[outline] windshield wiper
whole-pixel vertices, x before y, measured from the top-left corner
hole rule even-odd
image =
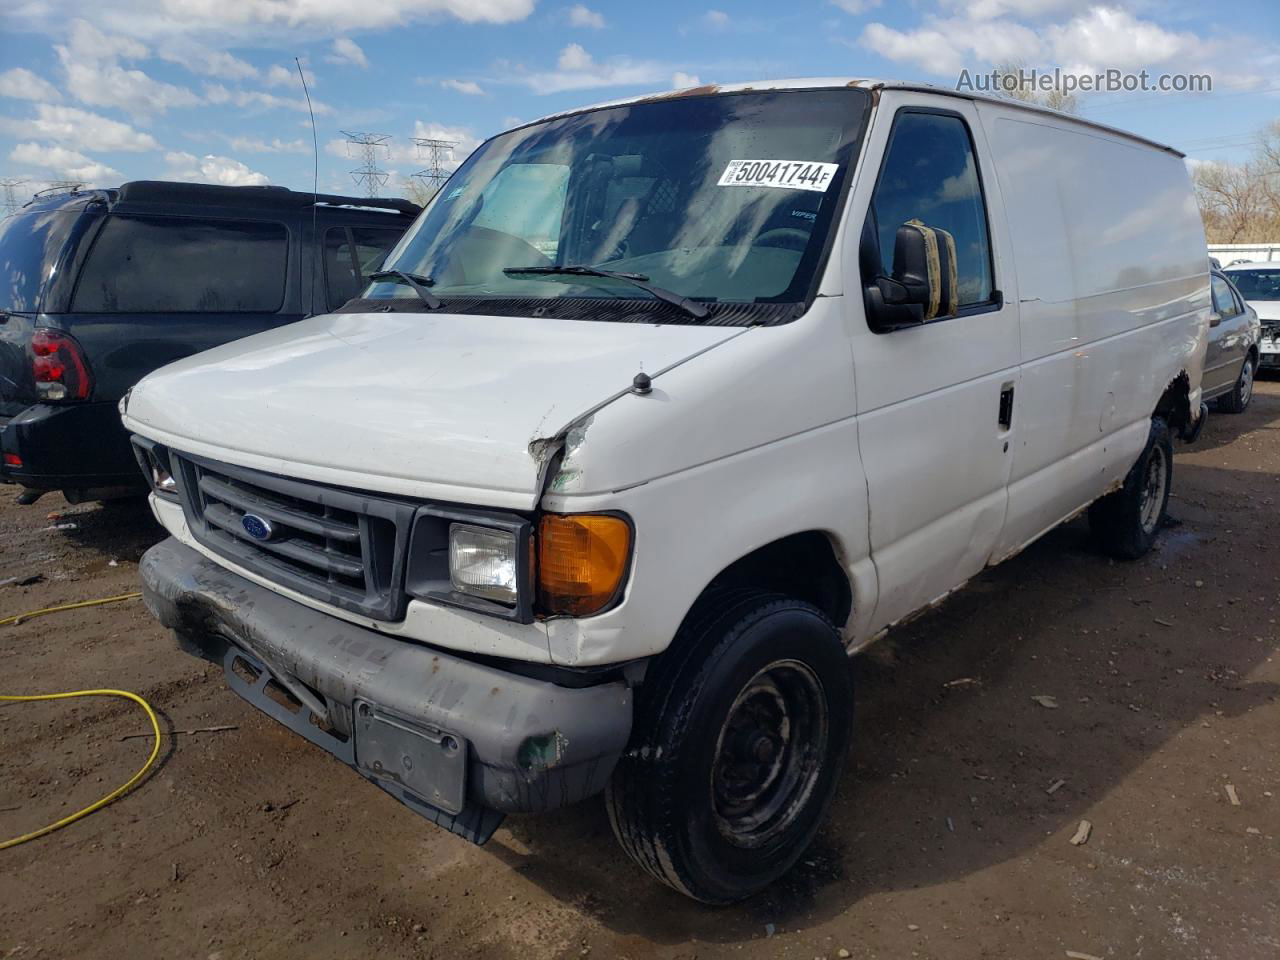
[[[648,276],[636,273],[616,272],[592,266],[578,265],[557,265],[544,267],[508,267],[503,269],[503,273],[515,275],[550,276],[588,276],[616,280],[632,284],[644,290],[657,299],[673,305],[695,319],[704,319],[711,313],[706,306],[690,298],[651,283]]]
[[[440,309],[444,303],[427,289],[435,283],[432,278],[397,270],[384,270],[375,272],[369,275],[369,279],[376,282],[392,281],[404,283],[410,286],[429,309]]]

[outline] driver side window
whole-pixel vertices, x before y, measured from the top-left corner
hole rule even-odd
[[[895,238],[900,227],[911,221],[949,233],[955,241],[959,308],[991,301],[993,287],[988,222],[972,141],[965,121],[957,115],[905,110],[896,116],[871,204],[868,227],[878,240],[881,276],[893,277]]]

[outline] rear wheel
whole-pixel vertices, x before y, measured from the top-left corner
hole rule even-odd
[[[1153,418],[1146,446],[1127,476],[1121,489],[1097,501],[1089,509],[1090,528],[1104,551],[1119,558],[1136,559],[1147,553],[1153,544],[1164,518],[1172,481],[1173,452],[1168,426],[1162,418]]]
[[[696,899],[713,904],[733,903],[765,888],[794,865],[813,838],[835,792],[848,740],[853,704],[850,665],[836,630],[823,614],[809,604],[774,594],[735,590],[696,610],[669,652],[655,664],[638,701],[634,741],[615,772],[605,796],[614,832],[627,854],[655,878]]]
[[[1256,361],[1251,353],[1246,357],[1232,391],[1223,397],[1221,401],[1222,410],[1232,413],[1243,413],[1251,401],[1256,370]]]

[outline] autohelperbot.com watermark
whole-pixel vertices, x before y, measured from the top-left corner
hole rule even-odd
[[[1064,94],[1084,93],[1147,92],[1165,93],[1172,92],[1208,93],[1212,91],[1213,83],[1211,74],[1189,73],[1152,73],[1146,70],[1131,72],[1114,69],[1093,73],[1065,71],[1060,68],[1048,70],[1018,68],[1007,70],[992,70],[988,72],[972,72],[964,68],[957,79],[956,91],[1004,94],[1016,94],[1020,92],[1047,93],[1058,91]]]

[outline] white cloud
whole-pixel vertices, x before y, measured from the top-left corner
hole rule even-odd
[[[364,68],[368,68],[368,61],[363,50],[355,41],[345,37],[339,37],[333,41],[332,52],[324,58],[329,62],[339,64],[347,64]]]
[[[46,102],[60,100],[60,94],[52,84],[25,68],[13,68],[0,74],[0,96]]]
[[[275,64],[268,69],[264,78],[267,84],[273,86],[289,86],[301,89],[299,74],[296,65]],[[312,71],[304,67],[303,72],[308,87],[314,88],[317,84],[317,78]]]
[[[1176,33],[1117,8],[1095,6],[1063,23],[1040,27],[1036,30],[1009,19],[930,18],[914,29],[898,30],[877,22],[865,26],[858,44],[892,60],[911,63],[934,75],[955,77],[962,68],[1019,61],[1038,66],[1056,64],[1071,72],[1094,73],[1110,68],[1127,69],[1192,62],[1211,51],[1212,45],[1191,33]],[[1018,0],[1024,9],[1036,6],[1035,0]],[[1052,9],[1047,0],[1036,9]],[[995,11],[995,5],[980,8]]]
[[[478,96],[484,95],[485,92],[477,82],[473,81],[450,78],[440,81],[440,85],[445,88],[467,95]]]
[[[576,4],[568,9],[568,18],[570,26],[595,29],[602,29],[606,25],[604,16],[596,11],[592,10],[581,4]]]
[[[155,80],[139,69],[127,68],[120,63],[120,59],[133,60],[145,58],[149,52],[144,45],[130,38],[105,34],[83,20],[73,22],[67,44],[56,45],[55,50],[66,74],[66,87],[73,97],[88,105],[118,108],[133,116],[144,116],[176,107],[191,106],[200,102],[199,97],[189,89]]]
[[[577,70],[588,70],[594,67],[593,57],[579,44],[571,43],[562,49],[557,62],[559,69],[568,71]]]
[[[992,19],[1008,15],[1014,15],[1033,19],[1070,10],[1082,9],[1094,6],[1099,0],[944,0],[944,5],[956,9],[965,16],[971,19]],[[832,0],[838,4],[841,0]]]
[[[214,105],[232,105],[244,108],[277,109],[288,109],[305,113],[309,110],[305,97],[289,98],[263,91],[249,90],[233,90],[218,84],[209,84],[203,90],[207,102]],[[328,104],[312,99],[312,109],[317,116],[332,112]]]
[[[698,75],[677,71],[671,76],[671,84],[673,89],[681,89],[700,85],[700,80]]]
[[[168,152],[165,156],[167,178],[176,180],[235,186],[265,185],[270,182],[265,175],[252,170],[245,164],[232,158],[210,154],[200,157],[184,152]]]
[[[848,13],[852,15],[860,15],[880,6],[883,0],[830,0],[831,3]]]
[[[93,21],[116,33],[150,39],[205,35],[224,45],[269,41],[279,44],[282,30],[289,30],[291,39],[316,39],[355,29],[370,30],[387,27],[403,27],[414,22],[451,19],[467,23],[510,23],[526,19],[534,10],[535,0],[288,0],[64,0],[33,0],[6,14],[14,24],[58,34],[68,20],[92,10]]]
[[[701,19],[705,25],[713,29],[726,29],[731,23],[731,17],[726,13],[719,10],[713,9],[707,11]]]
[[[1207,46],[1193,33],[1174,33],[1150,21],[1140,20],[1124,10],[1104,7],[1095,7],[1071,19],[1067,24],[1048,27],[1047,38],[1051,51],[1057,62],[1090,71],[1111,67],[1123,69],[1136,68],[1166,63],[1177,58],[1199,56]]]
[[[1028,28],[1010,21],[973,22],[956,19],[931,21],[924,26],[902,32],[877,22],[866,25],[859,39],[859,45],[893,61],[910,62],[930,73],[954,77],[966,66],[972,67],[976,63],[997,63],[1005,61],[1036,60],[1042,48],[1036,34]]]
[[[614,86],[661,84],[670,76],[670,68],[660,63],[637,60],[627,57],[617,57],[598,62],[579,44],[571,43],[560,51],[555,70],[519,74],[514,79],[540,94],[549,94],[565,91]]]
[[[214,49],[184,38],[172,38],[156,49],[156,56],[164,60],[178,64],[195,74],[236,81],[257,78],[258,70],[251,64],[225,51]]]
[[[58,105],[38,104],[35,118],[8,120],[4,126],[23,136],[32,136],[74,148],[84,148],[108,151],[141,152],[159,149],[159,143],[149,134],[138,131],[129,125],[79,108]]]
[[[276,137],[269,141],[260,138],[248,137],[230,137],[227,141],[232,148],[240,152],[263,153],[286,153],[309,154],[312,150],[312,145],[301,139],[286,141]]]
[[[43,173],[51,172],[55,175],[50,179],[63,179],[79,181],[87,185],[98,185],[106,183],[118,183],[122,178],[120,172],[81,153],[62,146],[26,142],[15,145],[8,158],[14,163],[35,168]]]

